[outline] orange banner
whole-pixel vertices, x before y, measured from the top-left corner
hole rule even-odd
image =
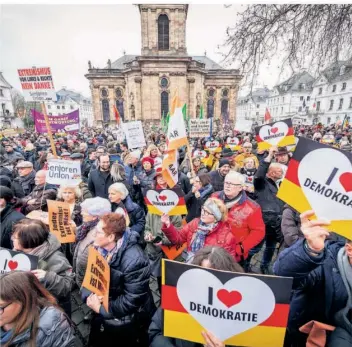
[[[62,243],[70,243],[75,241],[75,235],[72,229],[71,224],[71,216],[70,207],[68,203],[58,201],[48,200],[49,226],[50,230],[58,239]]]
[[[110,284],[110,268],[108,263],[104,257],[93,247],[90,247],[89,250],[87,266],[85,275],[82,286],[92,292],[99,296],[103,296],[103,306],[108,313],[109,288]]]

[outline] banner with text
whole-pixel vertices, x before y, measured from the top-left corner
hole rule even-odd
[[[199,138],[206,137],[210,136],[210,119],[190,119],[189,124],[189,136],[192,138]]]
[[[46,183],[58,185],[64,185],[75,186],[81,183],[81,167],[80,162],[77,162],[59,159],[50,159],[48,162],[48,166],[46,176]]]
[[[22,252],[18,252],[14,251],[4,248],[0,247],[0,274],[6,273],[8,272],[21,270],[22,271],[27,271],[34,270],[38,268],[38,257],[26,254]]]
[[[141,121],[134,121],[132,122],[122,123],[122,128],[126,136],[127,143],[129,148],[132,149],[137,148],[141,148],[146,146],[145,135],[144,137],[143,127]]]

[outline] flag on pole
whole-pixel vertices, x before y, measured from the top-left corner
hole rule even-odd
[[[121,118],[118,110],[116,106],[117,105],[113,105],[113,108],[116,121],[117,125],[121,126],[120,125],[121,121]]]
[[[210,132],[209,136],[212,137],[213,125],[213,117],[211,117],[210,120]]]
[[[162,175],[164,179],[167,183],[169,188],[172,188],[177,184],[178,180],[178,169],[177,154],[177,150],[171,150],[167,151],[163,158],[162,165]]]
[[[264,123],[270,123],[271,119],[272,119],[269,111],[267,107],[266,110],[264,117]]]
[[[201,105],[200,108],[200,114],[199,119],[203,119],[203,105]]]
[[[342,129],[344,130],[348,128],[349,126],[349,119],[347,115],[348,114],[346,114],[343,121],[342,125]]]

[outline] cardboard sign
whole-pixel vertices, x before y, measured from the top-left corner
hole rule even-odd
[[[294,131],[291,118],[290,119],[280,121],[271,123],[255,128],[256,138],[258,145],[258,150],[266,150],[273,146],[277,146],[278,147],[283,146],[294,145],[295,143]]]
[[[33,210],[35,211],[32,211],[26,215],[26,218],[32,219],[36,219],[39,220],[48,225],[49,223],[49,216],[48,212],[46,212],[38,210]]]
[[[210,132],[210,119],[190,119],[189,124],[189,128],[190,134],[188,135],[192,138],[200,138],[209,136]]]
[[[220,147],[220,143],[219,142],[214,140],[215,141],[207,141],[205,145],[206,149],[210,151],[208,152],[214,152]]]
[[[170,216],[175,215],[183,215],[187,214],[187,208],[185,203],[184,194],[180,187],[176,186],[172,189],[158,190],[144,190],[144,200],[147,206],[149,213],[158,215],[167,214]]]
[[[203,159],[207,157],[207,155],[206,151],[202,150],[195,150],[193,153],[193,157],[201,157],[199,158]]]
[[[236,137],[228,137],[226,141],[227,146],[226,147],[231,149],[232,151],[239,150],[240,148],[239,143],[239,139]]]
[[[49,216],[49,226],[50,230],[58,239],[62,243],[69,243],[75,241],[75,234],[72,229],[71,224],[71,215],[70,208],[69,204],[64,202],[59,201],[47,200]]]
[[[164,336],[182,339],[199,343],[205,343],[201,333],[205,329],[210,331],[227,345],[235,346],[266,347],[279,347],[283,346],[288,318],[292,282],[292,278],[228,272],[199,267],[163,259],[162,266],[162,293],[161,304],[164,311]]]
[[[318,218],[324,218],[330,220],[332,224],[327,228],[351,240],[352,234],[352,154],[348,152],[301,137],[289,164],[285,177],[280,186],[277,196],[301,213],[308,210],[314,210]]]
[[[23,95],[26,101],[33,102],[38,102],[51,100],[52,101],[56,101],[57,99],[56,93],[54,87],[52,75],[50,67],[44,67],[42,68],[38,68],[18,69],[19,79],[20,79]]]
[[[184,250],[186,249],[187,245],[187,243],[185,243],[181,245],[162,245],[161,248],[168,259],[172,260],[176,259],[179,255],[181,255]]]
[[[235,125],[234,129],[238,131],[245,132],[251,132],[252,130],[252,128],[253,122],[249,120],[241,119],[237,119]]]
[[[34,270],[38,268],[38,257],[26,254],[22,252],[18,252],[14,251],[4,248],[0,247],[0,274],[2,274],[13,271],[18,270],[27,271]]]
[[[60,159],[50,159],[48,162],[48,167],[46,175],[46,183],[54,184],[59,185],[65,185],[74,186],[78,185],[81,181],[81,167],[80,162],[64,160]]]
[[[19,128],[15,129],[5,129],[0,131],[0,136],[5,137],[13,137],[19,134],[21,134],[25,132],[25,129]]]
[[[124,132],[125,133],[128,146],[130,149],[137,148],[141,148],[146,146],[146,143],[142,125],[141,121],[132,121],[134,122],[122,123],[122,127]]]
[[[82,285],[85,288],[99,296],[103,296],[103,306],[108,313],[108,304],[109,298],[110,276],[110,268],[108,263],[104,257],[93,247],[90,247],[89,249],[87,266],[85,276]]]

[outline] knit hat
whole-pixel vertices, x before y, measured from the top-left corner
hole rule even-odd
[[[144,157],[141,162],[143,166],[144,162],[149,162],[153,168],[154,164],[154,160],[150,157]]]
[[[230,148],[224,148],[222,151],[222,156],[223,158],[227,158],[232,157],[234,153],[232,152]]]
[[[230,163],[228,159],[221,159],[219,162],[219,168],[220,168],[225,165],[230,165]]]
[[[6,202],[11,202],[13,199],[14,198],[13,193],[11,189],[5,186],[0,186],[0,199],[5,199]]]
[[[0,175],[0,186],[4,186],[10,188],[11,188],[12,182],[10,178],[8,176],[4,175]]]

